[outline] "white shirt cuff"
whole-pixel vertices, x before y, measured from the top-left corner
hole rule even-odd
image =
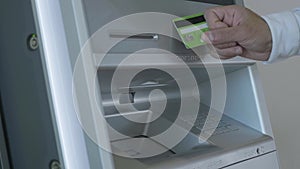
[[[284,12],[282,13],[278,13],[265,16],[263,18],[267,23],[268,24],[272,34],[272,51],[267,63],[269,63],[280,60],[290,57],[299,53],[300,35],[299,31],[300,29],[299,25],[296,18],[292,12]]]

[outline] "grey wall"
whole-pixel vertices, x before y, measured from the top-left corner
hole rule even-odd
[[[282,169],[298,169],[300,165],[300,148],[299,144],[300,140],[300,90],[300,56],[295,57],[282,62],[281,62],[270,65],[259,64],[259,70],[261,74],[265,95],[269,112],[271,117],[271,121],[276,139],[277,146],[279,151],[279,156]],[[245,4],[246,6],[262,15],[285,10],[289,10],[300,6],[300,1],[292,0],[264,0],[258,1],[252,0],[245,0]]]

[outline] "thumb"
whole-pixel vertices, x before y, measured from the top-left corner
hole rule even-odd
[[[227,43],[238,42],[240,41],[241,37],[246,36],[244,35],[243,34],[242,29],[238,26],[234,26],[236,27],[230,27],[218,29],[207,31],[209,32],[205,32],[203,39],[205,41],[214,45],[218,45]],[[210,42],[207,41],[209,40]]]

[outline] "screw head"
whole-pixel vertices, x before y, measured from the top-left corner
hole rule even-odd
[[[50,164],[50,169],[61,169],[61,165],[60,165],[59,161],[55,160],[53,160]]]
[[[36,34],[33,34],[29,35],[28,39],[28,43],[27,41],[29,49],[33,51],[37,50],[39,46],[38,41],[37,35]]]

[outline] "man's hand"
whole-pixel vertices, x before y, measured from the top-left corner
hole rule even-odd
[[[240,56],[252,59],[264,61],[268,60],[269,57],[272,50],[272,36],[269,27],[265,21],[259,16],[250,10],[246,8],[239,6],[233,5],[235,6],[231,6],[217,7],[208,9],[205,13],[205,17],[207,21],[210,31],[206,32],[202,39],[206,41],[210,41],[215,47],[218,53],[222,59],[233,58],[231,57]]]

